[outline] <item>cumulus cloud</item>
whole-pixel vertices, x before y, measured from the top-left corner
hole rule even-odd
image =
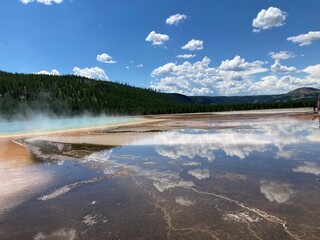
[[[52,5],[52,3],[54,3],[59,4],[63,2],[65,0],[21,0],[22,3],[27,4],[35,1],[39,3],[41,3],[47,5]]]
[[[266,64],[262,61],[246,62],[246,60],[245,59],[240,57],[241,56],[236,56],[232,59],[228,59],[222,62],[219,68],[220,70],[227,71],[234,71],[247,72],[248,74],[252,74],[266,71],[266,69],[262,68],[262,65]]]
[[[138,66],[137,64],[137,68],[141,68],[144,67],[143,64],[139,64]]]
[[[156,33],[155,31],[151,31],[153,32],[150,32],[148,36],[147,36],[145,40],[149,42],[152,42],[152,45],[157,45],[157,46],[165,44],[163,43],[167,41],[170,39],[168,35],[164,34]]]
[[[271,70],[278,73],[285,74],[292,74],[300,72],[294,67],[293,66],[289,67],[281,65],[280,60],[278,59],[276,59],[274,64],[271,66]]]
[[[74,67],[73,70],[74,74],[76,75],[85,77],[98,80],[104,80],[108,81],[109,79],[104,70],[98,67],[86,68],[80,69],[82,68],[76,67]]]
[[[248,91],[254,94],[268,94],[283,93],[294,90],[297,88],[302,87],[314,87],[318,88],[320,87],[320,83],[318,79],[309,75],[304,78],[293,77],[288,75],[281,77],[280,77],[273,75],[263,76],[259,81],[254,82],[250,87],[249,85]]]
[[[306,34],[301,34],[297,36],[292,36],[287,38],[287,40],[292,42],[295,43],[299,44],[299,46],[305,46],[310,45],[315,41],[319,41],[320,39],[320,31],[311,31]]]
[[[98,54],[96,58],[97,60],[97,61],[110,64],[116,63],[117,62],[113,60],[113,57],[112,57],[106,53],[101,53],[103,54]]]
[[[54,69],[50,72],[49,72],[45,70],[44,70],[34,73],[37,74],[52,75],[60,75],[59,71],[55,69]]]
[[[278,59],[278,60],[282,60],[289,59],[295,57],[295,54],[293,52],[287,51],[282,51],[278,52],[269,52],[268,55],[275,60]]]
[[[178,23],[183,21],[188,18],[187,17],[187,16],[183,14],[179,14],[179,13],[175,15],[172,15],[166,19],[166,24],[171,25],[178,25]]]
[[[186,61],[179,65],[172,62],[168,63],[153,70],[151,74],[154,77],[160,77],[160,80],[151,83],[150,86],[155,89],[166,92],[175,92],[190,95],[230,95],[234,94],[245,93],[248,88],[252,83],[249,76],[253,74],[267,71],[269,70],[263,67],[265,63],[261,61],[248,62],[239,56],[235,56],[233,59],[222,61],[221,65],[217,68],[210,67],[209,65],[211,62],[210,58],[205,57],[200,61],[193,63]]]
[[[193,40],[191,40],[185,45],[181,47],[182,49],[187,50],[194,51],[198,50],[202,50],[203,48],[203,41],[199,40],[191,39]]]
[[[181,54],[183,55],[178,55],[175,57],[185,59],[193,58],[197,55],[193,54]]]
[[[271,69],[275,72],[285,74],[285,76],[270,75],[258,76],[257,74],[271,71],[263,66],[267,63],[259,60],[249,62],[239,56],[236,56],[232,59],[228,59],[221,62],[219,67],[210,67],[211,59],[205,56],[202,60],[193,63],[186,61],[180,64],[172,62],[167,63],[153,70],[151,76],[157,79],[150,83],[151,88],[164,92],[174,92],[189,95],[246,95],[269,94],[277,94],[286,93],[300,87],[309,87],[320,88],[320,64],[309,66],[300,71],[294,67],[289,67],[281,65],[279,60],[276,60]],[[307,73],[306,76],[295,77],[289,75],[291,74],[301,72]]]
[[[314,78],[318,77],[319,79],[320,75],[320,64],[318,64],[313,66],[309,66],[306,68],[302,70],[310,75],[310,77],[316,77]]]
[[[292,196],[294,192],[293,191],[290,187],[290,185],[282,183],[278,183],[273,181],[261,181],[260,190],[262,194],[264,194],[267,199],[272,202],[274,201],[278,203],[283,203],[289,200],[291,196]]]
[[[286,18],[288,15],[287,13],[275,7],[269,7],[267,10],[263,9],[260,11],[255,19],[253,19],[252,25],[254,28],[253,32],[259,32],[262,30],[270,29],[270,28],[283,26],[285,23]]]

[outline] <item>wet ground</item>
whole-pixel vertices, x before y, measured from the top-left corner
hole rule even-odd
[[[5,202],[0,217],[0,239],[320,239],[320,132],[318,122],[308,118],[299,119],[290,117],[280,118],[270,116],[239,120],[211,121],[183,124],[160,131],[153,127],[152,131],[136,133],[136,137],[122,146],[108,146],[57,142],[42,138],[32,138],[17,140],[28,148],[32,154],[32,163],[21,166],[0,165],[2,177],[2,192],[6,193],[11,187],[22,186],[19,190],[3,196],[18,201]]]

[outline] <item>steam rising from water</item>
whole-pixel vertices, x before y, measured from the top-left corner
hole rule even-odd
[[[34,114],[33,116],[23,120],[11,120],[13,121],[4,120],[0,118],[0,135],[26,134],[31,133],[37,133],[64,130],[68,130],[84,128],[95,127],[99,127],[116,124],[131,123],[139,120],[138,118],[126,117],[120,117],[108,116],[104,115],[96,116],[84,115],[76,117],[64,117],[60,118],[43,114]]]

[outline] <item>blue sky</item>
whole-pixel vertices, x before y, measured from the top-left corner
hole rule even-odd
[[[320,0],[270,0],[266,1],[250,0],[204,0],[200,1],[188,0],[24,0],[1,0],[0,30],[0,70],[12,72],[56,74],[75,74],[103,80],[122,82],[141,87],[151,87],[164,92],[175,92],[191,95],[239,95],[284,93],[301,86],[320,87]]]

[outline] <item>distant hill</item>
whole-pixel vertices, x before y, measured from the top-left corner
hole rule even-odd
[[[320,94],[320,89],[313,88],[307,87],[303,87],[292,91],[286,94],[285,95],[291,99],[293,100],[302,99],[312,99],[316,96],[319,96]]]
[[[23,118],[31,112],[43,112],[56,115],[76,115],[85,113],[98,114],[104,113],[109,114],[127,114],[131,115],[140,114],[188,113],[195,112],[223,111],[291,107],[310,107],[315,104],[317,97],[320,93],[320,89],[308,88],[300,88],[286,94],[276,95],[248,96],[217,97],[197,96],[187,96],[175,93],[162,93],[149,89],[139,88],[119,83],[104,81],[99,81],[73,75],[55,76],[32,74],[16,74],[0,71],[0,118],[6,118],[8,119],[19,116]]]

